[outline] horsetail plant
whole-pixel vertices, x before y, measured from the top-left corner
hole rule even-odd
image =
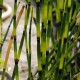
[[[0,57],[1,59],[2,50],[2,46],[1,48],[2,44],[2,12],[3,4],[3,0],[1,0],[0,3]]]
[[[0,60],[2,56],[2,12],[3,4],[3,0],[1,0],[0,3]],[[0,65],[1,67],[1,62]]]
[[[80,53],[80,48],[78,42],[80,42],[80,25],[79,21],[80,19],[77,19],[77,15],[80,9],[80,2],[77,0],[55,0],[57,1],[49,0],[36,0],[36,18],[34,18],[33,13],[34,15],[33,11],[34,7],[32,7],[32,3],[31,5],[32,0],[26,0],[25,10],[24,14],[25,16],[24,23],[24,27],[21,39],[20,45],[18,51],[17,48],[17,37],[16,32],[18,24],[24,9],[24,7],[23,6],[18,17],[16,17],[17,10],[21,0],[19,0],[19,4],[17,4],[17,0],[14,0],[14,11],[13,18],[11,21],[7,31],[2,43],[2,34],[1,32],[3,30],[1,29],[2,25],[2,17],[1,19],[2,13],[2,8],[3,0],[1,0],[0,3],[0,44],[1,46],[0,51],[6,38],[12,21],[13,21],[13,30],[9,44],[5,60],[3,70],[2,80],[4,80],[5,68],[6,68],[9,56],[12,43],[14,43],[14,59],[15,64],[12,76],[12,80],[17,79],[15,80],[19,80],[19,76],[18,65],[20,58],[23,45],[24,41],[25,43],[27,60],[28,64],[28,76],[27,80],[34,80],[35,78],[35,76],[33,76],[31,68],[31,61],[32,57],[31,56],[32,52],[31,43],[31,37],[32,21],[33,19],[36,26],[37,44],[37,63],[38,67],[37,74],[38,74],[37,79],[40,80],[74,80],[74,79],[78,80],[80,76],[78,61],[77,60]],[[29,20],[30,20],[29,28],[29,32],[27,32],[28,28],[27,28]],[[0,56],[1,58],[1,54],[0,52]],[[29,38],[28,36],[29,33]],[[78,48],[77,46],[78,43]],[[74,7],[75,5],[75,9]],[[13,41],[14,38],[14,42]]]
[[[28,51],[27,55],[29,56],[27,56],[28,60],[27,58],[28,64],[28,80],[33,80],[31,69],[31,30],[32,24],[32,20],[33,8],[31,6],[30,10],[31,16],[30,22],[29,33],[29,42],[28,47],[29,45],[28,49],[29,47]]]
[[[18,63],[19,61],[19,60],[22,48],[23,42],[24,38],[23,40],[23,34],[22,36],[22,40],[21,38],[20,46],[18,52],[17,57]],[[21,17],[24,10],[24,5],[20,11],[20,13],[17,19],[17,27],[19,22],[19,21]],[[16,66],[15,64],[12,76],[12,79],[14,79],[16,75],[15,73],[17,72],[15,72]],[[23,31],[23,33],[24,33],[24,32]]]
[[[48,12],[48,8],[47,4],[48,6],[48,1],[44,1],[46,0],[42,1],[42,24],[41,37],[41,46],[42,60],[42,79],[45,80],[45,75],[46,71],[45,73],[46,69],[45,71],[46,63],[46,34],[47,30],[46,32],[47,25],[46,27],[47,23],[47,19],[48,17],[47,16]]]
[[[13,33],[14,45],[14,56],[15,66],[15,70],[14,68],[15,72],[15,76],[16,80],[20,80],[19,79],[18,66],[18,59],[17,46],[17,39],[16,35],[17,25],[16,18],[17,8],[18,4],[17,6],[17,0],[15,0],[14,3],[14,10],[13,19],[14,17],[13,22]]]
[[[13,40],[12,36],[13,38],[13,31],[9,42],[9,43],[6,55],[4,63],[3,72],[4,74],[5,72],[5,70],[7,65],[10,52],[11,47]],[[19,21],[23,12],[24,8],[23,6],[22,9],[21,9],[17,19],[17,23],[16,23],[18,27],[18,25]],[[13,21],[12,19],[11,22]],[[5,36],[4,38],[6,39]],[[3,38],[3,40],[4,40],[4,39]],[[4,75],[3,74],[3,76],[4,76]],[[3,77],[3,79],[4,79],[4,78]]]
[[[40,42],[41,42],[40,35],[41,37],[40,33],[41,35],[40,28],[40,0],[36,0],[37,9],[36,10],[36,26],[37,38],[37,55],[38,67],[38,76],[40,80],[42,76],[42,72],[41,59],[41,53]]]
[[[13,17],[11,19],[10,23],[9,24],[7,29],[4,38],[3,38],[2,46],[3,46],[4,42],[6,40],[6,37],[7,37],[10,28],[13,20]],[[18,2],[18,7],[20,5],[21,0]],[[17,21],[17,24],[19,21]],[[18,20],[19,20],[19,19]]]
[[[14,38],[10,38],[9,45],[7,50],[6,59],[5,57],[4,69],[7,65],[7,64],[10,52],[11,47],[13,40],[13,39]],[[21,8],[23,9],[21,9],[17,19],[17,27],[19,22],[24,9],[24,7]],[[12,37],[13,35],[13,31],[11,36]]]

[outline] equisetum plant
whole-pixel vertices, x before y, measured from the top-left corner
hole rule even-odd
[[[24,41],[25,43],[26,50],[26,54],[28,65],[28,76],[27,80],[36,80],[34,79],[41,80],[80,80],[80,61],[79,63],[80,57],[80,22],[79,13],[78,15],[80,8],[80,1],[78,0],[26,0],[25,5],[24,4],[20,11],[17,18],[16,16],[19,4],[20,4],[21,0],[14,0],[14,11],[13,16],[11,20],[5,35],[3,39],[2,38],[2,10],[3,0],[0,0],[0,58],[2,57],[1,54],[3,45],[5,41],[10,28],[12,21],[13,23],[13,29],[12,34],[10,38],[8,47],[4,63],[3,67],[2,78],[1,80],[4,80],[7,65],[11,47],[12,43],[14,43],[14,61],[15,65],[14,68],[13,73],[10,80],[19,80],[19,76],[18,65],[20,58],[23,45]],[[32,25],[32,21],[33,19],[34,23],[36,26],[37,52],[37,70],[35,76],[33,73],[32,75],[31,64],[31,56],[32,52],[31,43],[31,33]],[[17,46],[17,37],[16,33],[18,24],[23,13],[25,16],[24,23],[24,29],[22,35],[20,45],[18,50]],[[36,16],[34,16],[34,8],[32,5],[32,1],[34,1],[36,5]],[[28,23],[30,23],[29,28],[29,32],[28,34],[27,29]],[[28,36],[29,33],[29,38]],[[24,10],[24,13],[23,12]]]

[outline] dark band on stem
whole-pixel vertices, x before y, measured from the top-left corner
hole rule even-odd
[[[27,54],[28,53],[28,49],[26,49]]]
[[[45,69],[45,65],[42,65],[42,68]]]
[[[37,42],[40,43],[40,37],[37,37]]]
[[[60,37],[59,41],[61,42],[62,40]]]
[[[64,12],[64,15],[68,15],[68,12]]]
[[[13,19],[16,20],[16,15],[15,16],[14,14]]]
[[[41,74],[42,76],[42,71],[38,71],[40,76]]]
[[[3,71],[7,70],[5,69],[7,68],[3,68]]]
[[[28,2],[28,6],[31,6],[31,2]]]
[[[52,24],[51,23],[50,19],[49,21],[48,19],[48,25]]]
[[[14,36],[14,40],[16,40],[16,36]]]
[[[71,19],[71,23],[73,21],[72,17]]]
[[[62,69],[59,69],[59,74],[62,74]]]
[[[40,7],[40,2],[36,2],[37,7]]]
[[[3,5],[0,5],[0,11],[2,11]]]
[[[17,59],[15,59],[15,65],[18,64],[19,60]]]
[[[69,6],[67,9],[69,13],[71,8]]]
[[[55,27],[59,28],[61,24],[61,22],[59,22],[55,24]]]
[[[1,42],[0,44],[0,48],[2,48],[3,44]]]
[[[42,28],[44,28],[44,22],[42,22]]]
[[[25,29],[23,32],[23,36],[25,36]]]
[[[67,41],[67,38],[64,38],[64,43],[68,42]]]
[[[43,29],[43,32],[46,33],[46,29]]]
[[[26,5],[26,10],[27,8],[27,3]],[[23,7],[24,9],[24,6]]]
[[[25,32],[26,30],[27,25],[25,23],[24,28]]]
[[[55,59],[54,55],[51,59],[54,61]],[[56,62],[56,61],[55,60],[55,62]]]
[[[53,13],[51,14],[55,14],[56,16],[56,11],[55,10],[51,12]]]
[[[60,13],[62,14],[64,10],[65,9],[60,9]]]
[[[41,58],[42,56],[42,51],[41,53]]]
[[[15,0],[15,3],[17,3],[17,0]]]
[[[46,51],[46,56],[49,56],[49,51]]]
[[[33,18],[34,23],[36,24],[36,18]]]

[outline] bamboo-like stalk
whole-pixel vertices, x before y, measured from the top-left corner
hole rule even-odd
[[[24,33],[26,36],[27,32],[26,31],[28,22],[30,10],[30,5],[29,5],[27,10],[27,6],[26,4],[25,15],[25,25],[22,37],[21,39],[21,43],[18,51],[18,59],[20,59],[21,52],[24,40]],[[25,41],[26,41],[26,40],[25,39]],[[26,42],[26,44],[27,44],[27,43]],[[27,48],[27,45],[26,46]]]
[[[0,0],[0,59],[2,55],[2,12],[3,4],[3,0]]]
[[[9,43],[6,55],[4,63],[3,72],[3,77],[4,79],[4,75],[7,64],[9,57],[10,51],[13,41],[13,31],[9,42]],[[24,9],[24,5],[22,8],[23,9],[21,9],[17,19],[17,27],[19,22],[19,21],[22,15]]]
[[[37,38],[37,55],[38,67],[38,78],[41,79],[42,73],[42,68],[41,63],[42,65],[41,60],[41,50],[40,46],[41,38],[40,40],[41,35],[40,28],[40,0],[36,0],[36,7],[37,5],[36,14],[36,26]]]
[[[32,76],[31,67],[31,32],[32,20],[32,15],[33,11],[31,6],[31,12],[30,10],[31,14],[30,24],[29,31],[29,44],[28,57],[27,61],[28,59],[28,79],[31,80],[32,80]]]
[[[41,80],[66,80],[66,76],[67,78],[68,79],[73,80],[73,78],[75,74],[75,72],[79,73],[79,72],[76,65],[74,65],[73,64],[73,60],[75,62],[76,58],[80,52],[80,50],[78,49],[74,50],[74,54],[75,53],[72,57],[73,51],[71,50],[73,50],[79,40],[78,39],[78,38],[80,34],[80,30],[79,25],[76,21],[76,16],[80,8],[80,3],[74,0],[56,0],[55,5],[57,6],[53,6],[53,0],[42,0],[42,4],[39,2],[41,2],[40,0],[36,0],[36,20],[34,19],[35,20],[37,36],[37,53],[38,69],[37,71],[38,75],[38,79]],[[25,39],[25,41],[26,53],[28,65],[28,80],[32,80],[34,79],[32,75],[31,66],[31,35],[32,19],[34,18],[33,15],[33,9],[31,5],[31,0],[26,0],[26,1],[28,4],[28,10],[26,4],[25,13],[25,20],[23,33],[21,38],[20,47],[19,45],[19,50],[17,50],[16,33],[16,29],[19,22],[21,16],[23,12],[23,8],[19,15],[16,22],[16,15],[17,7],[18,5],[16,0],[15,0],[14,9],[13,26],[14,26],[11,38],[9,44],[5,60],[3,72],[3,76],[5,73],[5,68],[6,68],[9,56],[12,42],[14,38],[14,56],[15,64],[12,76],[12,79],[14,80],[15,76],[16,78],[16,80],[19,80],[18,66],[18,62],[19,62],[23,45]],[[54,24],[56,28],[56,39],[54,36],[52,29],[53,29],[52,14],[53,7],[54,9],[55,17],[55,22]],[[30,18],[29,37],[27,35],[27,26],[29,18]],[[73,41],[71,41],[72,39],[72,35],[74,35]],[[3,40],[4,42],[6,37],[5,36]],[[74,3],[75,5],[75,9],[73,9],[74,7]],[[40,27],[40,23],[42,22],[42,24]],[[50,49],[50,43],[52,43]],[[41,4],[42,6],[39,5]],[[41,6],[41,10],[40,8]],[[41,17],[40,15],[41,13]],[[6,32],[8,33],[8,31]],[[70,31],[70,35],[69,33]],[[51,38],[51,42],[50,40]],[[72,68],[72,64],[73,66]],[[73,71],[74,69],[74,73]],[[7,34],[5,35],[6,36]]]
[[[20,59],[22,48],[24,40],[25,38],[26,50],[26,54],[28,55],[28,51],[27,42],[27,31],[26,33],[27,29],[26,31],[28,22],[30,11],[30,3],[28,4],[28,8],[27,10],[27,6],[26,4],[25,15],[25,23],[23,32],[20,44],[18,52],[18,61]],[[14,70],[12,76],[13,79],[15,76],[15,69],[16,65],[14,68]],[[27,57],[28,60],[28,56]]]
[[[27,35],[27,30],[25,30],[25,44],[26,50],[27,62],[29,60],[29,56],[28,55],[29,51],[28,50],[28,46]],[[26,19],[26,24],[28,22],[28,18],[27,15],[25,21]],[[27,26],[27,25],[28,24],[24,25]],[[28,74],[29,76],[29,71]],[[28,9],[28,11],[29,11],[29,10]]]
[[[28,15],[27,13],[25,21],[26,27],[27,29],[27,25],[26,22],[28,22],[28,18],[30,18],[27,16],[31,15],[30,20],[29,33],[29,44],[27,44],[27,31],[25,29],[25,37],[26,49],[27,58],[28,64],[28,80],[33,80],[31,69],[31,29],[32,23],[32,19],[33,15],[32,17],[33,13],[33,8],[31,6],[31,0],[29,0],[28,3],[29,3],[28,6],[29,6],[28,11]]]
[[[14,59],[17,59],[17,45],[16,38],[17,40],[16,35],[16,18],[17,6],[17,0],[15,0],[14,3],[14,8],[13,21],[13,32],[14,44]]]
[[[41,41],[41,45],[42,59],[42,79],[45,80],[45,74],[46,60],[46,35],[47,29],[46,31],[47,27],[46,24],[47,26],[47,22],[48,16],[47,18],[48,11],[47,13],[48,9],[48,5],[47,7],[48,3],[48,1],[43,0],[42,3],[42,30]]]
[[[60,55],[63,56],[63,54],[62,53],[65,53],[65,56],[66,56],[65,59],[66,59],[67,55],[66,55],[66,52],[64,52],[66,48],[69,49],[71,51],[71,49],[76,45],[77,42],[76,40],[73,44],[71,43],[72,45],[70,45],[71,48],[68,48],[66,45],[66,44],[68,44],[68,42],[67,43],[64,43],[64,39],[66,39],[67,41],[68,33],[69,33],[69,28],[68,27],[69,27],[70,23],[69,22],[71,21],[69,19],[70,19],[70,16],[68,17],[68,15],[66,15],[66,14],[62,15],[63,16],[63,21],[61,21],[61,24],[62,24],[62,29],[61,28],[60,29],[62,32],[61,32],[61,35],[59,35],[61,39],[61,40],[59,41],[60,43],[58,43],[59,44],[59,46],[58,46],[58,55],[57,55],[58,58],[57,59],[61,58],[58,55]],[[62,75],[60,76],[60,74],[58,74],[58,72],[55,71],[56,72],[56,75],[53,76],[56,77],[56,75],[59,75],[59,79],[62,80],[63,78],[62,77],[64,76],[63,71],[61,72]],[[67,6],[67,2],[65,3],[65,8],[64,11],[66,11],[64,13],[67,12],[67,7],[70,7],[70,5],[69,6]],[[61,62],[61,66],[62,66],[62,64],[64,64],[65,62],[62,63],[63,60],[62,59],[60,61]],[[70,35],[69,38],[70,39],[70,36],[72,35],[72,33],[74,33],[75,30],[73,29],[72,33],[71,33],[71,35]],[[78,34],[79,31],[78,30],[76,34],[77,34],[77,36],[79,36],[79,34]],[[58,78],[54,78],[54,80],[58,80]],[[67,53],[69,55],[70,52],[67,52]],[[64,70],[64,67],[61,69]],[[59,64],[56,65],[58,66]],[[65,15],[66,15],[66,18]],[[65,23],[65,22],[67,22]],[[68,28],[66,29],[66,28]],[[76,38],[77,39],[77,37]],[[60,46],[60,45],[62,45]],[[50,73],[50,74],[52,74]],[[65,20],[64,20],[65,19]],[[60,33],[60,32],[59,32]],[[69,41],[69,40],[68,41]],[[66,46],[66,47],[65,47]],[[61,49],[60,48],[61,48]],[[60,49],[60,50],[59,49]],[[62,57],[63,58],[63,57]],[[58,71],[58,70],[57,70]],[[49,75],[50,76],[50,75]],[[61,78],[61,79],[60,79]]]
[[[8,34],[11,24],[13,20],[13,16],[8,27],[4,37],[3,40],[2,45],[2,47],[4,43]]]
[[[46,70],[47,68],[46,73],[47,73],[49,67],[48,63],[49,51],[49,46],[51,35],[51,33],[52,29],[51,31],[52,27],[52,0],[50,0],[48,3],[48,12],[49,10],[48,17],[48,24],[46,37],[47,41],[46,39],[46,45],[47,49],[46,54]]]
[[[3,0],[0,0],[0,57],[1,59],[2,50],[2,46],[1,48],[2,44],[2,12],[3,4]]]
[[[11,47],[13,40],[13,31],[10,39],[9,44],[7,51],[6,58],[5,59],[4,68],[6,68],[9,56]],[[17,27],[19,22],[21,17],[24,10],[24,6],[23,5],[22,9],[21,9],[17,19]]]
[[[15,69],[15,74],[16,76],[15,75],[16,80],[19,80],[18,68],[18,64],[17,53],[17,36],[16,32],[17,28],[16,18],[17,10],[17,0],[15,0],[14,3],[14,8],[13,21],[13,33],[14,45],[14,59],[16,68]]]
[[[27,9],[27,5],[26,4],[25,15],[25,23],[23,32],[21,40],[20,44],[21,42],[18,52],[18,59],[20,59],[20,57],[21,53],[24,40],[25,37],[23,36],[27,35],[25,33],[27,28],[28,20],[27,16],[30,14],[27,15],[28,11]]]
[[[28,18],[30,17],[28,17],[30,14],[29,15],[30,11],[29,13],[30,9],[30,4],[28,9],[27,11],[27,6],[26,4],[25,15],[25,28],[24,32],[25,36],[24,35],[25,43],[26,50],[27,62],[29,60],[28,57],[29,57],[28,54],[28,48],[27,35],[27,30]],[[29,76],[29,71],[28,74]]]
[[[2,45],[3,47],[4,41],[5,41],[9,31],[11,25],[13,20],[13,17],[12,17],[8,27],[6,31],[5,35],[3,39]],[[18,7],[19,5],[21,1],[21,0],[18,2]]]

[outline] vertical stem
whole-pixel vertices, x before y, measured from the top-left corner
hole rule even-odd
[[[3,4],[3,0],[0,0],[0,57],[1,59],[2,50],[2,46],[1,48],[2,44],[2,12]]]
[[[17,8],[17,0],[15,0],[14,3],[14,9],[13,22],[13,34],[14,38],[13,36],[14,40],[14,54],[15,66],[16,66],[15,69],[16,80],[19,80],[18,69],[18,65],[17,52],[17,36],[16,38],[17,34],[16,36],[17,25],[16,20]]]
[[[47,0],[43,0],[42,5],[42,31],[41,40],[41,44],[42,58],[42,71],[43,75],[42,73],[42,79],[45,80],[45,69],[46,65],[45,67],[46,63],[46,36],[47,22],[47,17],[48,19],[47,15],[48,11],[47,13],[48,9],[48,5],[47,7],[48,3],[48,0],[46,1]]]
[[[9,56],[11,47],[13,40],[13,31],[9,42],[9,43],[7,51],[6,56],[4,63],[4,68],[6,68]],[[24,8],[23,6],[18,16],[17,21],[17,26],[19,22],[24,9]]]
[[[14,59],[17,59],[17,45],[16,38],[17,40],[16,35],[16,26],[17,28],[16,23],[16,18],[17,6],[17,0],[15,0],[14,5],[14,9],[13,22],[13,29],[14,41]]]
[[[3,40],[2,45],[2,47],[4,43],[8,34],[11,24],[13,20],[13,16],[8,27],[4,37]]]
[[[28,52],[29,50],[28,57],[28,79],[31,80],[32,80],[32,76],[31,67],[31,30],[32,22],[32,18],[33,8],[31,6],[30,10],[31,16],[30,21],[29,34],[29,47]]]
[[[33,8],[31,6],[31,0],[28,0],[28,9],[29,10],[25,11],[25,42],[26,46],[25,44],[26,48],[26,51],[28,64],[28,80],[33,80],[31,69],[31,32],[32,20]],[[29,34],[29,45],[27,42],[27,29],[26,31],[28,22],[28,20],[31,13],[30,21]]]
[[[10,23],[9,23],[9,25],[6,31],[4,38],[3,38],[2,47],[6,39],[7,36],[13,20],[13,17],[11,19]],[[21,0],[18,2],[18,6],[19,6]],[[19,21],[17,21],[17,24]],[[19,20],[19,19],[18,20]]]
[[[20,44],[17,56],[18,63],[20,58],[21,53],[24,40],[24,30],[23,32]],[[24,6],[23,6],[20,12],[20,14],[17,19],[17,26],[19,22],[19,21],[24,10]],[[16,74],[15,73],[16,67],[19,65],[16,66],[15,64],[12,76],[12,79],[14,79]]]
[[[0,59],[2,55],[2,12],[3,4],[3,0],[0,0]],[[4,74],[2,74],[3,78],[2,80],[4,79]]]
[[[37,55],[38,67],[38,78],[41,79],[42,73],[41,60],[41,55],[40,42],[40,35],[41,37],[40,28],[40,0],[36,0],[37,9],[36,10],[36,26],[37,38]]]
[[[52,20],[52,0],[50,0],[48,3],[48,13],[49,11],[48,16],[48,23],[47,32],[46,45],[47,49],[46,54],[46,66],[47,70],[46,73],[47,73],[49,65],[48,66],[48,62],[49,50],[49,46],[51,35],[51,30],[52,32],[51,28],[52,30],[52,24],[51,26]]]

